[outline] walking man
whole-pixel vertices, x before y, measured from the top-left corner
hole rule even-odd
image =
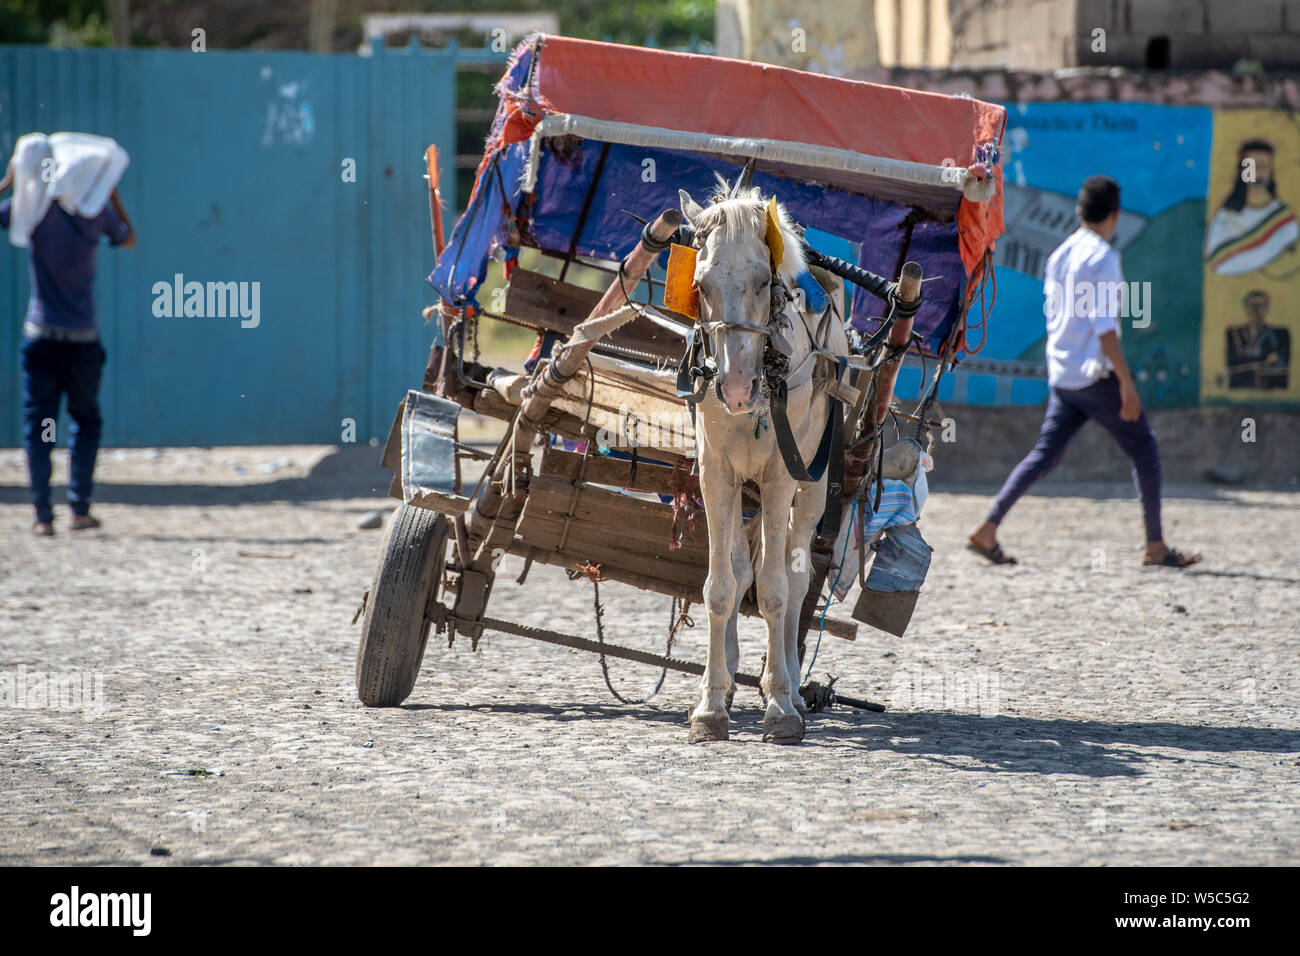
[[[1118,319],[1122,276],[1119,254],[1109,244],[1118,224],[1120,192],[1117,183],[1107,176],[1088,177],[1080,190],[1076,212],[1081,225],[1048,259],[1045,278],[1047,329],[1046,358],[1051,389],[1045,419],[1035,446],[1007,478],[984,522],[970,534],[967,547],[996,564],[1017,563],[1004,553],[996,538],[998,527],[1016,501],[1038,480],[1058,465],[1070,440],[1090,418],[1104,427],[1134,463],[1133,473],[1144,513],[1146,540],[1144,564],[1183,568],[1201,559],[1199,551],[1188,556],[1164,544],[1161,522],[1161,465],[1157,441],[1149,425],[1120,345]]]
[[[71,423],[69,445],[70,463],[67,493],[73,531],[98,527],[100,522],[89,514],[95,464],[102,424],[97,395],[106,354],[99,341],[93,298],[96,250],[102,239],[129,249],[137,240],[115,187],[126,164],[125,152],[110,140],[78,134],[56,134],[68,151],[66,163],[51,145],[54,138],[31,133],[21,138],[0,185],[0,194],[13,185],[14,197],[0,202],[0,226],[8,230],[14,246],[30,246],[31,291],[24,324],[21,350],[25,445],[28,458],[31,498],[36,514],[33,532],[40,537],[54,534],[50,492],[51,454],[61,398],[66,395]]]

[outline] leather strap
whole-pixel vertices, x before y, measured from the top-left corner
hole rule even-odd
[[[830,442],[828,466],[828,476],[825,506],[818,530],[819,535],[832,541],[837,540],[842,518],[843,483],[845,472],[843,428],[843,413],[840,401],[835,398],[835,391],[828,391],[830,409]],[[836,385],[842,380],[847,364],[841,357],[837,363]]]
[[[788,472],[796,481],[813,482],[819,480],[826,466],[829,456],[832,423],[829,417],[817,450],[811,464],[805,465],[796,443],[788,420],[787,407],[788,392],[785,381],[778,378],[771,386],[769,409],[777,445]]]
[[[675,386],[676,396],[684,400],[690,405],[693,417],[695,404],[702,400],[707,390],[709,381],[712,377],[699,362],[703,344],[702,337],[696,327],[691,327],[687,333],[685,351],[679,364]],[[694,382],[697,378],[703,380],[697,389]]]

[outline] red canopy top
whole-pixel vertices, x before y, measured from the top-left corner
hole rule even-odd
[[[964,168],[977,162],[977,146],[1000,141],[1005,120],[1004,107],[976,100],[840,78],[747,61],[649,49],[554,36],[543,37],[533,84],[538,100],[548,111],[717,135],[763,138],[828,146],[865,154],[936,165],[948,163]]]
[[[972,279],[1003,228],[999,147],[1005,123],[1005,108],[981,101],[817,74],[752,62],[537,34],[523,43],[515,56],[533,50],[527,90],[503,91],[503,101],[514,99],[488,148],[524,140],[551,114],[553,135],[568,132],[593,138],[679,148],[731,156],[753,155],[793,178],[820,180],[905,205],[959,202],[956,213],[963,263]]]

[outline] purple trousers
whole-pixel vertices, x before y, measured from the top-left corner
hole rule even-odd
[[[1014,504],[1035,482],[1053,469],[1059,463],[1070,440],[1090,418],[1104,427],[1133,462],[1133,477],[1141,500],[1148,543],[1163,541],[1161,522],[1161,466],[1157,441],[1144,411],[1135,422],[1126,422],[1120,419],[1121,398],[1118,379],[1112,374],[1085,388],[1074,390],[1052,388],[1043,424],[1035,446],[1010,474],[998,494],[986,520],[998,525]]]

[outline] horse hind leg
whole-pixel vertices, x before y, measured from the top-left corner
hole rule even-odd
[[[788,671],[793,683],[793,702],[799,713],[804,716],[809,712],[800,692],[802,664],[799,658],[798,644],[801,612],[812,578],[812,549],[816,527],[820,520],[825,494],[823,481],[809,488],[799,490],[796,494],[791,513],[789,575],[789,594],[784,633],[784,646]]]
[[[787,613],[786,636],[785,635],[787,666],[788,673],[792,675],[793,689],[792,698],[795,708],[802,716],[806,716],[809,711],[800,691],[802,681],[801,668],[797,648],[799,624],[797,611]]]
[[[800,693],[801,671],[798,649],[798,636],[800,628],[800,618],[804,599],[808,590],[811,574],[808,565],[810,558],[807,553],[799,553],[796,548],[791,554],[788,577],[789,593],[783,629],[783,646],[787,670],[792,682],[792,699],[796,710],[802,715],[809,713]]]
[[[728,623],[726,635],[726,668],[731,682],[724,701],[728,712],[732,711],[737,688],[735,677],[739,667],[738,626],[738,613],[734,613]]]
[[[754,574],[750,556],[750,549],[744,535],[738,535],[732,550],[732,566],[736,584],[735,605],[727,627],[726,638],[726,661],[727,671],[730,677],[730,687],[726,696],[726,705],[728,712],[732,711],[737,688],[735,676],[739,668],[740,655],[738,636],[738,625],[740,605],[753,580]]]

